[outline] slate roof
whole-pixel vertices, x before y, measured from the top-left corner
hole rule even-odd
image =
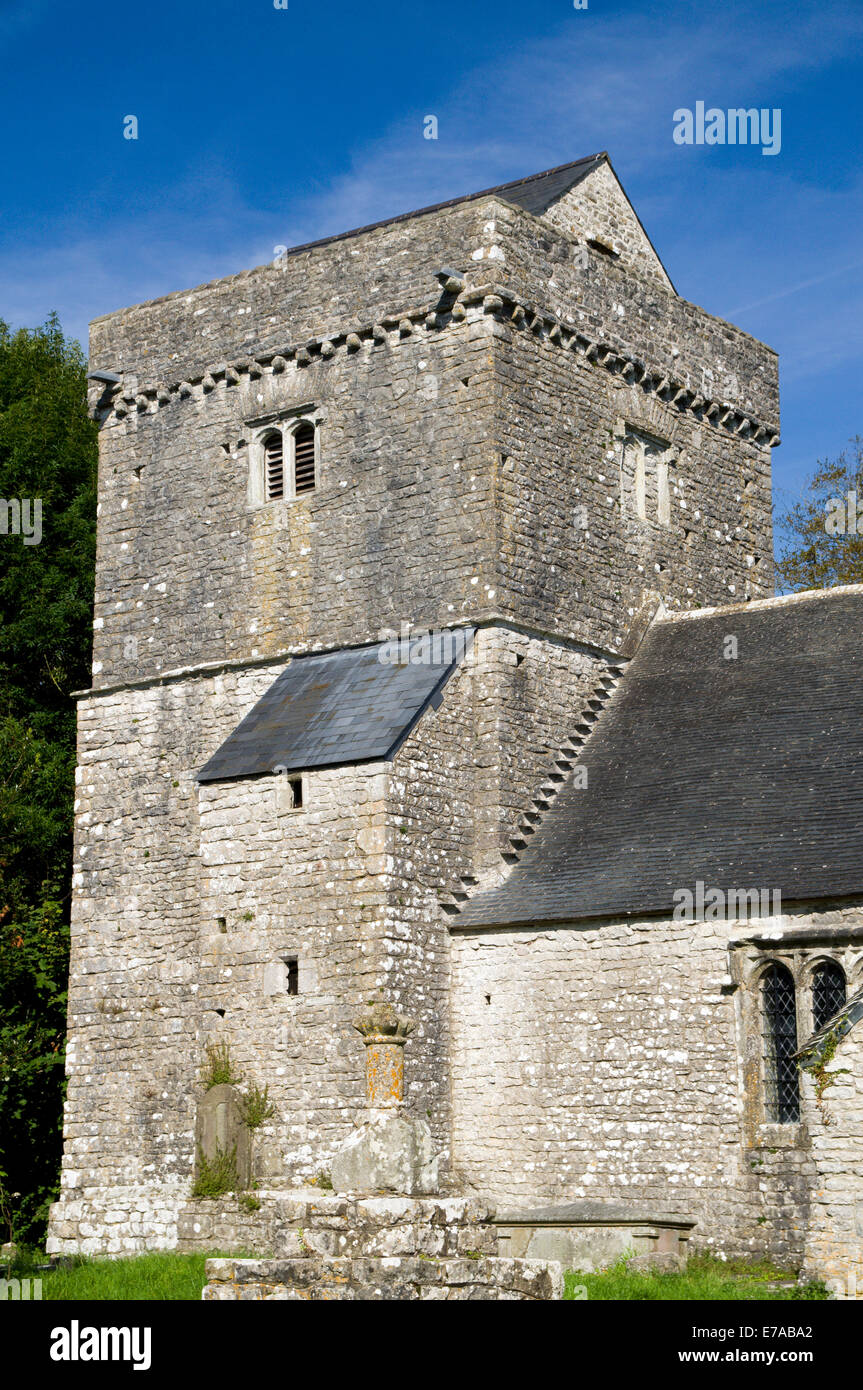
[[[649,631],[578,759],[589,772],[585,790],[568,781],[503,885],[476,895],[451,922],[451,928],[671,912],[676,888],[694,889],[698,880],[718,888],[779,890],[785,900],[863,894],[863,585],[660,620]],[[725,637],[737,637],[738,659],[724,659]]]
[[[390,759],[454,671],[473,638],[473,629],[461,629],[439,644],[421,636],[403,642],[383,643],[294,659],[196,776],[200,783],[271,773],[277,765],[290,771]]]
[[[556,200],[579,183],[604,161],[610,164],[607,152],[600,152],[540,173],[434,204],[324,238],[290,248],[283,254],[290,256],[318,247],[364,234],[370,231],[450,208],[488,196],[498,196],[538,216]]]

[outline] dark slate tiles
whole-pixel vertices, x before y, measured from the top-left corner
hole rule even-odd
[[[700,617],[663,621],[652,627],[578,761],[589,770],[586,789],[567,784],[504,885],[474,897],[452,923],[454,927],[671,912],[676,889],[694,889],[698,879],[713,888],[778,890],[786,901],[863,893],[863,591],[829,591],[788,602],[718,610]],[[728,637],[737,638],[737,659],[725,659]]]
[[[431,205],[331,236],[290,248],[286,254],[292,256],[381,228],[454,207],[464,203],[496,195],[536,215],[541,215],[553,202],[579,183],[603,161],[608,161],[607,153],[601,152],[538,174]]]
[[[197,775],[199,783],[265,774],[278,766],[296,770],[390,759],[434,696],[450,676],[472,640],[472,630],[461,630],[433,639],[419,637],[400,643],[383,643],[294,659]]]

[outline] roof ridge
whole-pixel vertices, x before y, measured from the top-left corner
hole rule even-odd
[[[775,595],[765,598],[740,601],[724,605],[677,611],[667,609],[656,617],[656,621],[664,623],[713,617],[738,612],[768,609],[821,599],[851,595],[863,596],[863,583],[833,586],[823,589],[810,589],[787,594]]]
[[[372,231],[404,222],[519,187],[537,183],[544,179],[604,160],[611,164],[607,151],[602,151],[543,171],[408,211],[287,248],[282,254],[285,259],[308,251],[360,236]],[[273,262],[264,262],[257,266],[250,267],[188,287],[96,316],[90,323],[97,323],[132,310],[192,293],[210,286],[250,276]]]

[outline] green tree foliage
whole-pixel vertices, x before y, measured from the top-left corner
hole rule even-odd
[[[60,1154],[75,755],[75,707],[70,693],[89,684],[95,533],[97,432],[86,411],[86,364],[78,344],[65,338],[54,316],[42,328],[13,332],[0,320],[0,499],[42,499],[42,540],[26,546],[20,534],[0,534],[0,1173],[14,1210],[17,1239],[38,1240],[56,1185]]]
[[[856,533],[857,527],[863,533],[863,439],[859,436],[836,459],[819,461],[802,500],[795,503],[777,520],[777,531],[782,551],[776,567],[778,585],[786,592],[863,582],[863,534]],[[828,518],[837,514],[834,502],[841,499],[841,530],[826,525]],[[854,503],[849,510],[848,493],[856,494],[856,505],[860,512],[860,522],[853,515]]]

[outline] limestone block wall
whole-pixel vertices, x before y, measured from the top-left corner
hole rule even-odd
[[[832,1059],[824,1065],[831,1079],[824,1090],[820,1104],[816,1098],[816,1077],[804,1071],[802,1081],[807,1121],[810,1129],[815,1175],[805,1247],[804,1276],[824,1281],[837,1297],[863,1299],[863,1036],[859,1023],[841,1040]]]
[[[405,311],[440,296],[440,286],[433,275],[444,266],[464,270],[474,251],[483,245],[483,232],[492,200],[484,199],[363,231],[358,235],[300,248],[259,267],[102,316],[91,325],[91,361],[94,366],[134,375],[136,383],[183,380],[201,367],[259,352],[278,353],[285,345],[382,320],[392,312]]]
[[[503,611],[529,616],[534,625],[613,649],[619,648],[645,587],[660,592],[669,607],[692,608],[770,596],[773,582],[769,449],[727,433],[695,412],[680,410],[657,395],[571,350],[545,327],[533,329],[525,322],[519,325],[496,324],[496,371],[502,404],[497,435],[501,447],[497,484],[499,528],[497,601]],[[639,515],[629,478],[626,436],[634,431],[656,451],[647,464],[645,516]],[[665,489],[664,512],[657,491]]]
[[[390,833],[386,818],[387,768],[381,763],[358,767],[314,770],[303,775],[303,808],[291,810],[284,777],[270,776],[209,784],[200,787],[200,943],[198,1049],[202,1054],[207,1039],[228,1041],[243,1081],[268,1086],[276,1114],[256,1138],[254,1162],[259,1179],[293,1185],[316,1178],[363,1108],[365,1096],[359,1043],[350,1020],[382,984],[382,936]],[[289,962],[296,962],[297,994],[289,994]]]
[[[364,641],[403,621],[435,625],[494,615],[608,646],[645,572],[676,602],[694,604],[770,592],[769,446],[779,428],[776,355],[755,340],[679,298],[635,256],[619,263],[583,247],[581,224],[566,230],[491,196],[298,253],[283,262],[100,319],[93,327],[92,364],[124,372],[122,389],[107,405],[94,387],[93,406],[102,421],[94,682],[103,686],[182,666]],[[319,426],[320,486],[292,503],[255,504],[249,493],[259,422],[281,411],[314,411]],[[621,432],[641,426],[672,447],[670,514],[659,533],[643,522],[633,528],[620,506]],[[465,274],[464,291],[444,297],[436,273],[447,261]],[[620,196],[598,179],[590,196],[618,216]]]
[[[449,1157],[451,1088],[449,1046],[449,918],[441,907],[449,889],[460,885],[460,878],[500,874],[517,818],[554,766],[562,743],[576,726],[605,661],[573,644],[549,642],[500,625],[479,630],[468,660],[448,685],[440,709],[427,712],[393,761],[387,816],[392,829],[392,862],[385,930],[386,995],[418,1023],[405,1055],[407,1098],[428,1118],[446,1169]]]
[[[490,628],[479,633],[475,653],[446,685],[440,709],[427,711],[393,762],[304,772],[302,809],[294,810],[284,776],[268,776],[198,785],[194,774],[283,669],[278,663],[197,675],[90,697],[81,703],[66,1132],[62,1198],[51,1226],[56,1249],[134,1248],[147,1240],[175,1244],[177,1214],[187,1197],[194,1161],[195,1116],[207,1043],[227,1042],[243,1084],[268,1085],[276,1113],[255,1139],[255,1170],[261,1182],[289,1186],[315,1179],[360,1114],[364,1100],[362,1043],[350,1024],[363,1001],[379,992],[418,1020],[408,1048],[408,1105],[430,1119],[447,1170],[449,1142],[449,938],[439,896],[463,876],[497,863],[513,810],[529,801],[593,686],[598,657],[510,630]],[[518,750],[504,748],[508,733],[518,728]],[[294,961],[298,993],[288,991]]]
[[[483,228],[482,258],[478,262],[488,280],[521,292],[535,309],[549,311],[564,323],[626,350],[709,399],[724,401],[776,428],[779,420],[778,360],[775,352],[734,325],[705,312],[622,256],[619,262],[584,247],[547,216],[538,218],[513,205],[496,201]]]
[[[693,924],[652,920],[589,922],[545,929],[454,930],[452,952],[453,1164],[473,1187],[511,1208],[592,1198],[676,1211],[698,1220],[693,1244],[729,1254],[765,1253],[793,1268],[801,1263],[812,1169],[806,1126],[762,1126],[754,1139],[746,1134],[742,1061],[748,1047],[760,1048],[760,1036],[745,1036],[740,991],[729,986],[729,943],[746,932],[746,925],[722,922]]]
[[[587,178],[550,206],[543,216],[543,220],[565,231],[569,237],[583,244],[595,238],[608,244],[619,257],[622,265],[643,277],[657,281],[665,289],[671,289],[670,281],[637,216],[608,165],[600,164]]]
[[[232,385],[223,373],[207,391],[199,382],[188,396],[108,419],[100,432],[99,526],[93,680],[98,687],[210,661],[237,660],[370,641],[406,621],[439,626],[486,607],[493,584],[492,450],[488,445],[491,368],[487,325],[480,313],[477,325],[453,326],[427,338],[402,335],[397,326],[353,352],[343,344],[331,359],[244,374]],[[250,474],[261,465],[258,421],[284,411],[312,409],[318,422],[319,487],[291,501],[250,502]]]
[[[381,770],[370,767],[311,774],[303,811],[285,812],[283,777],[197,787],[194,774],[275,678],[279,668],[263,667],[111,693],[81,705],[63,1194],[51,1230],[63,1249],[106,1248],[104,1241],[149,1239],[175,1244],[177,1204],[187,1199],[194,1158],[195,1112],[206,1042],[228,1040],[244,1081],[272,1085],[279,1118],[257,1145],[261,1169],[276,1168],[283,1179],[316,1176],[334,1134],[342,1136],[362,1100],[361,1074],[346,1046],[347,1014],[370,985],[383,861],[379,845],[383,802]],[[285,955],[297,956],[301,994],[288,998]],[[123,1220],[106,1212],[127,1210]]]

